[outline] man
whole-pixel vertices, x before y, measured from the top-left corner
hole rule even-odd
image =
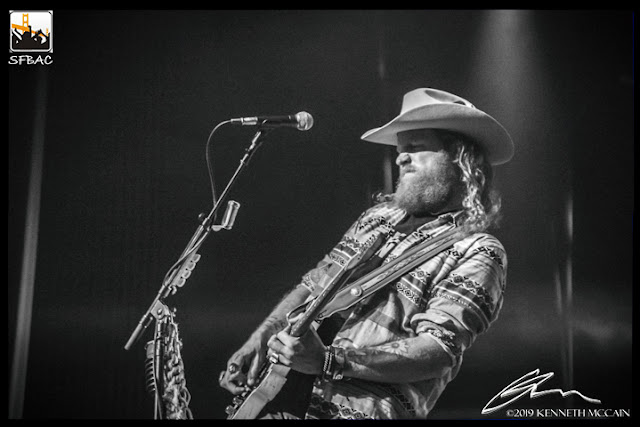
[[[294,378],[312,378],[305,387],[292,385],[294,394],[279,394],[263,408],[258,418],[359,418],[392,419],[425,418],[446,386],[458,374],[464,352],[497,318],[502,305],[506,280],[507,258],[502,244],[486,231],[498,220],[500,203],[491,186],[492,166],[507,162],[513,156],[513,143],[507,131],[493,118],[458,96],[437,89],[421,88],[405,94],[400,115],[385,125],[364,133],[362,140],[397,146],[399,177],[395,194],[379,197],[377,204],[363,213],[338,243],[277,306],[240,349],[232,355],[220,377],[220,385],[235,394],[246,396],[258,382],[261,369],[270,365],[288,367]],[[374,269],[383,267],[421,243],[436,239],[450,229],[463,232],[459,240],[369,296],[321,321],[318,329],[311,327],[303,335],[291,335],[292,327],[302,314],[298,312],[290,319],[287,314],[317,297],[335,281],[331,277],[344,277],[345,268],[350,274],[346,286]],[[368,249],[373,255],[361,256],[373,240],[377,245]]]

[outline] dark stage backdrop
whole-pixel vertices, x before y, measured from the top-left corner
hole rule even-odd
[[[504,308],[498,321],[467,353],[463,367],[432,413],[432,418],[504,418],[505,411],[481,416],[481,408],[508,383],[535,369],[556,375],[541,388],[571,388],[603,402],[590,408],[631,408],[633,149],[633,13],[598,11],[179,11],[54,10],[55,46],[51,65],[9,65],[9,316],[9,377],[15,345],[29,175],[38,107],[44,107],[44,150],[33,304],[22,417],[28,419],[152,419],[153,399],[144,389],[144,343],[152,338],[152,327],[129,352],[122,347],[160,288],[163,277],[196,230],[198,214],[212,208],[205,158],[205,141],[215,125],[231,117],[311,112],[316,124],[307,133],[283,128],[272,133],[241,176],[229,197],[242,204],[233,230],[213,233],[200,249],[201,260],[183,288],[165,302],[176,308],[192,412],[197,419],[223,418],[231,396],[216,385],[226,361],[289,288],[331,248],[369,202],[371,193],[387,189],[395,178],[394,149],[358,140],[362,133],[398,115],[403,93],[418,87],[436,87],[464,96],[502,122],[512,135],[517,148],[513,161],[494,170],[504,203],[503,227],[496,232],[509,253],[509,273]],[[218,191],[229,180],[256,129],[251,128],[223,126],[213,137],[211,153]],[[582,400],[552,396],[515,402],[511,407],[550,408],[586,407]]]

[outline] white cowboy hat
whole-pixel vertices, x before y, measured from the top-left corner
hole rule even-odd
[[[485,154],[490,164],[495,165],[506,163],[512,158],[514,150],[514,144],[509,134],[503,126],[491,116],[476,108],[468,101],[456,95],[440,90],[429,88],[421,88],[410,91],[404,96],[400,115],[381,127],[369,130],[360,137],[366,141],[390,145],[398,145],[397,133],[408,130],[427,128],[442,129],[453,131],[467,136],[484,148]]]

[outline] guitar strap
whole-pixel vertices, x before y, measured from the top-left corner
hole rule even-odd
[[[317,315],[316,321],[320,321],[340,311],[348,309],[356,304],[417,267],[436,255],[450,247],[465,236],[465,232],[458,227],[454,227],[412,248],[393,260],[382,265],[350,284],[342,288]]]

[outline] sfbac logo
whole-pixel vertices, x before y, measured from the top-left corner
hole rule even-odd
[[[10,52],[39,53],[53,53],[53,11],[10,11]]]

